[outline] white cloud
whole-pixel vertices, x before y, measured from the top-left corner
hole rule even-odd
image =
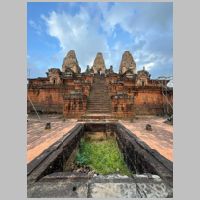
[[[74,16],[65,13],[61,13],[51,12],[49,16],[41,16],[45,21],[48,28],[47,33],[51,36],[57,38],[63,53],[63,58],[68,51],[72,49],[76,51],[77,58],[83,70],[87,67],[85,66],[92,63],[97,52],[102,51],[100,52],[105,52],[109,51],[109,49],[105,36],[99,33],[97,28],[98,24],[94,24],[87,11],[83,8],[81,8],[80,12]]]
[[[110,34],[116,31],[115,29],[117,25],[121,27],[124,31],[128,32],[132,39],[131,39],[129,44],[126,48],[131,50],[134,56],[137,66],[138,70],[141,69],[145,65],[147,70],[151,70],[154,68],[159,68],[163,67],[164,72],[168,66],[166,64],[172,65],[173,48],[172,44],[172,36],[173,38],[172,29],[172,4],[157,3],[151,4],[153,3],[123,3],[125,4],[116,3],[111,7],[102,6],[99,2],[99,7],[102,11],[103,17],[102,26],[106,32]],[[121,42],[117,42],[114,46],[115,49],[120,49],[120,47],[125,50],[124,45],[119,43]]]
[[[144,64],[145,69],[148,71],[153,67],[155,66],[155,63],[153,62],[149,62],[151,63]]]
[[[45,16],[41,16],[45,22],[47,27],[47,34],[58,39],[61,50],[59,53],[59,58],[63,58],[68,51],[72,49],[76,51],[77,58],[82,69],[83,72],[87,65],[92,65],[97,52],[102,52],[107,66],[113,65],[115,71],[118,72],[122,54],[126,50],[131,51],[136,62],[138,71],[144,66],[149,70],[164,66],[167,67],[166,63],[172,66],[172,32],[170,23],[171,17],[171,10],[170,6],[166,8],[163,3],[152,6],[152,4],[144,4],[140,3],[136,4],[128,3],[115,3],[111,5],[106,3],[97,3],[94,9],[88,4],[85,6],[80,6],[80,11],[72,16],[69,12],[56,12],[54,11]],[[129,34],[131,39],[128,43],[120,40],[116,31],[116,26],[119,25],[123,31],[125,31]],[[113,41],[112,45],[109,44],[108,37],[112,37]],[[37,28],[36,23],[30,22],[31,26]],[[100,31],[100,27],[104,30]]]
[[[144,33],[147,31],[155,29],[155,28],[161,30],[159,31],[164,31],[168,30],[170,24],[170,20],[172,20],[171,10],[172,8],[172,4],[167,6],[166,3],[126,3],[120,4],[122,3],[116,3],[111,7],[105,6],[104,4],[98,3],[100,9],[101,9],[104,20],[102,22],[102,27],[106,30],[104,31],[110,32],[114,31],[115,26],[118,24],[126,31],[132,34],[135,34],[140,33],[144,31]]]

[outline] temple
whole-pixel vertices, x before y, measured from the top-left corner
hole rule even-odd
[[[58,68],[52,68],[48,70],[47,77],[32,78],[28,79],[28,88],[27,109],[28,113],[34,112],[34,109],[41,113],[62,113],[65,118],[87,118],[87,116],[95,115],[110,116],[113,118],[132,118],[137,115],[155,115],[172,114],[173,94],[173,88],[166,87],[169,80],[151,79],[151,76],[144,66],[143,69],[138,71],[136,69],[136,63],[133,56],[129,51],[125,51],[122,56],[121,62],[119,68],[119,73],[114,73],[112,65],[107,69],[104,61],[103,54],[98,52],[91,67],[88,65],[84,73],[83,71],[82,73],[74,50],[70,50],[67,54],[63,61],[62,70]]]

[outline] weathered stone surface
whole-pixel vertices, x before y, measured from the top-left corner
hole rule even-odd
[[[162,183],[137,183],[137,188],[142,198],[168,198],[166,197],[172,198],[173,196],[171,188],[167,187],[164,183],[160,182]]]
[[[52,68],[47,72],[48,78],[41,78],[29,79],[28,92],[29,97],[37,110],[42,113],[62,113],[67,114],[68,117],[74,117],[78,118],[88,113],[93,114],[104,113],[112,115],[117,118],[131,118],[135,115],[161,115],[164,113],[173,114],[173,90],[168,90],[164,92],[168,97],[168,101],[163,96],[161,85],[161,80],[156,80],[150,79],[150,73],[143,68],[135,74],[136,66],[135,62],[130,52],[126,51],[123,55],[119,74],[113,72],[112,66],[108,69],[106,69],[102,53],[98,53],[91,69],[88,65],[85,73],[78,73],[80,70],[76,56],[74,51],[70,51],[64,60],[63,65],[63,72],[56,68]],[[78,99],[75,95],[70,94],[75,91],[79,91],[86,97],[82,101],[82,97]],[[32,105],[28,99],[27,103],[28,113],[35,112]],[[99,77],[101,81],[99,83],[98,87],[95,87],[96,84],[95,77]],[[162,82],[164,86],[168,83],[167,79]],[[66,102],[63,96],[70,96]],[[100,76],[95,73],[103,73],[104,75]]]
[[[80,73],[81,70],[79,66],[78,61],[76,57],[75,51],[74,50],[70,50],[67,54],[63,61],[62,70],[64,72],[68,69],[72,70],[75,73]]]
[[[149,79],[150,79],[150,75],[148,71],[145,70],[145,67],[142,68],[144,69],[137,72],[136,85],[139,86],[144,86],[148,85]]]
[[[106,69],[104,60],[103,55],[100,51],[96,56],[93,64],[92,69],[95,74],[98,73],[105,73],[105,71]]]
[[[84,198],[89,197],[100,197],[104,198],[111,197],[125,198],[144,197],[172,197],[173,192],[172,190],[172,186],[167,185],[167,182],[164,182],[164,175],[168,178],[172,175],[172,166],[167,166],[167,160],[162,157],[156,156],[150,148],[139,140],[131,133],[119,124],[105,123],[89,123],[85,124],[77,124],[70,132],[72,133],[66,135],[50,147],[42,154],[34,160],[28,165],[28,197],[80,197]],[[132,161],[136,162],[133,166],[141,168],[146,167],[145,173],[139,175],[135,174],[131,176],[124,176],[117,174],[103,175],[80,173],[81,172],[72,173],[69,171],[66,173],[62,163],[69,160],[77,146],[78,142],[84,134],[95,130],[93,129],[104,131],[110,131],[114,130],[118,139],[118,143],[121,147],[123,154],[127,155],[128,163],[129,167]],[[62,152],[65,156],[66,160],[63,160]],[[159,176],[150,171],[155,171]],[[133,156],[137,154],[137,158]],[[128,147],[126,152],[126,147]],[[170,173],[168,168],[170,168]]]
[[[46,182],[39,182],[28,188],[27,195],[30,198],[43,198],[41,197],[48,198],[61,198],[65,197],[82,198],[87,198],[88,184],[84,182],[73,182],[65,180],[61,181],[63,180],[56,181],[58,180],[52,180],[54,181]]]
[[[142,177],[142,175],[136,179],[119,177],[116,174],[115,176],[111,175],[106,178],[105,176],[96,176],[92,178],[88,179],[80,176],[70,178],[70,175],[66,178],[58,179],[56,177],[48,180],[42,181],[37,182],[30,186],[28,186],[27,194],[28,198],[42,198],[40,197],[46,198],[50,197],[51,198],[56,197],[60,198],[64,197],[69,198],[69,197],[74,198],[167,198],[165,197],[173,198],[173,192],[172,188],[168,187],[163,181],[159,180],[159,181],[151,179],[147,177]]]
[[[49,78],[50,83],[55,84],[60,84],[61,83],[61,79],[60,76],[61,72],[60,69],[56,68],[52,68],[48,70],[47,74]]]
[[[122,54],[122,58],[119,71],[120,74],[123,74],[129,71],[130,72],[134,74],[136,73],[136,64],[131,53],[129,51],[125,51],[123,55]]]
[[[112,183],[95,183],[90,185],[90,197],[95,198],[137,198],[141,196],[137,195],[136,188],[136,184],[134,183],[116,183],[110,182]]]
[[[97,76],[97,77],[95,76],[93,85],[91,90],[90,95],[88,99],[87,112],[91,114],[92,113],[111,113],[111,100],[108,94],[108,90],[107,85],[106,85],[104,80]]]

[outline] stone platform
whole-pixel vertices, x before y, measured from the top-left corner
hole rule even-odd
[[[168,187],[157,175],[143,174],[145,175],[133,175],[132,177],[117,175],[119,174],[107,175],[101,175],[90,177],[83,174],[75,175],[66,173],[65,175],[58,173],[54,173],[45,177],[39,182],[37,182],[29,187],[28,188],[28,197],[39,198],[43,197],[60,198],[66,197],[77,198],[140,198],[161,198],[172,197],[173,193],[172,188]]]
[[[27,163],[28,163],[42,153],[47,148],[58,140],[65,134],[75,126],[77,122],[77,119],[68,119],[64,121],[63,120],[61,115],[40,115],[41,119],[40,122],[37,117],[38,116],[33,115],[29,115],[27,125]],[[51,122],[51,129],[45,129],[45,126],[47,122]]]
[[[139,117],[132,122],[122,120],[118,121],[121,123],[128,129],[132,132],[149,146],[153,149],[157,150],[159,153],[168,159],[172,161],[173,161],[173,126],[168,124],[164,123],[165,119],[161,117],[153,116],[137,116]],[[146,124],[150,124],[152,128],[152,131],[147,131],[146,128]]]
[[[64,122],[61,115],[41,115],[41,121],[37,120],[37,116],[33,115],[28,117],[30,119],[27,123],[27,163],[28,163],[42,153],[47,148],[54,143],[70,130],[78,123],[84,123],[84,119],[82,122],[78,122],[77,119],[68,119]],[[172,161],[173,159],[173,126],[163,123],[165,119],[160,117],[154,116],[148,117],[141,117],[137,119],[133,122],[121,120],[119,122],[121,123],[138,137],[146,143],[147,145],[156,150],[162,155],[168,159]],[[145,127],[147,123],[152,125],[152,131],[146,131]],[[51,122],[51,129],[45,130],[45,126],[46,122]],[[100,122],[111,121],[115,119],[100,119],[102,120],[96,119]],[[87,121],[96,121],[93,119],[87,119]]]

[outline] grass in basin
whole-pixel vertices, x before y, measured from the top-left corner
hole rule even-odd
[[[76,163],[80,165],[84,165],[88,166],[92,169],[97,173],[105,175],[107,174],[118,173],[122,175],[131,175],[131,173],[128,168],[124,162],[123,157],[118,147],[116,140],[112,139],[110,139],[99,141],[89,141],[82,139],[80,143],[80,147],[76,157]]]

